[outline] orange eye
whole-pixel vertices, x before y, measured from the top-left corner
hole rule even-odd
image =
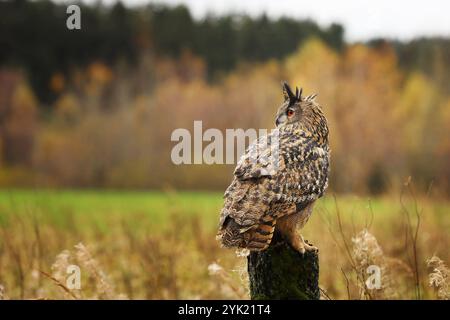
[[[290,109],[287,111],[287,116],[290,117],[294,115],[294,111]]]

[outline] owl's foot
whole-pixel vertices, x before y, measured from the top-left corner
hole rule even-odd
[[[292,238],[291,244],[295,250],[296,250],[302,254],[302,255],[306,253],[304,252],[311,252],[309,251],[316,252],[318,251],[318,248],[312,245],[311,245],[304,240],[303,236],[299,235]]]

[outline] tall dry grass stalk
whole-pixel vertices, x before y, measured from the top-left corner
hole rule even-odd
[[[76,252],[76,256],[77,260],[81,265],[92,277],[95,281],[96,287],[96,298],[103,299],[111,299],[118,298],[122,299],[126,297],[122,295],[117,295],[112,285],[109,281],[107,276],[104,272],[100,267],[98,263],[92,256],[88,249],[84,245],[83,243],[79,243],[75,246]]]
[[[220,289],[224,295],[234,299],[249,299],[249,284],[248,275],[246,269],[246,262],[243,258],[241,264],[235,269],[230,271],[226,271],[222,266],[215,262],[210,264],[208,268],[209,275],[217,277],[220,281]],[[239,282],[234,278],[232,272],[238,276]]]
[[[421,216],[422,210],[418,208],[418,203],[416,194],[413,187],[411,175],[409,176],[405,182],[400,195],[400,201],[405,218],[406,216],[405,231],[405,249],[409,256],[410,264],[414,273],[415,287],[415,299],[421,299],[421,277],[419,265],[419,258],[418,239],[421,220]],[[408,195],[412,199],[414,215],[416,220],[415,225],[411,216],[412,216],[405,203],[405,195]]]
[[[93,257],[90,252],[83,243],[79,243],[73,247],[76,249],[72,252],[68,250],[65,250],[58,254],[55,261],[51,267],[52,275],[49,275],[44,272],[41,272],[53,281],[57,286],[61,288],[66,296],[75,299],[126,299],[125,294],[117,294],[104,271],[100,268],[99,264]],[[69,266],[74,264],[79,266],[81,271],[82,283],[82,287],[80,290],[76,289],[70,289],[64,284],[67,278],[67,271]],[[81,294],[87,290],[83,290],[83,286],[91,286],[94,285],[91,296],[86,297]]]
[[[8,300],[8,296],[6,295],[6,291],[3,285],[0,284],[0,300]]]
[[[353,248],[353,255],[356,266],[356,271],[359,275],[358,279],[362,279],[364,281],[358,281],[358,285],[360,289],[361,294],[368,298],[375,299],[396,299],[400,298],[399,289],[395,284],[393,272],[391,266],[394,262],[393,259],[388,259],[384,254],[382,249],[374,235],[372,235],[366,228],[352,238]],[[371,266],[377,266],[381,272],[380,277],[381,275],[380,281],[381,287],[372,289],[367,286],[366,282],[368,278],[368,271]]]
[[[356,227],[352,220],[352,225],[343,223],[342,214],[338,205],[336,197],[334,197],[337,227],[336,232],[332,227],[330,221],[328,227],[331,236],[339,249],[344,252],[344,257],[346,257],[347,263],[341,266],[340,270],[343,276],[345,288],[348,299],[405,299],[411,298],[411,287],[409,283],[416,280],[415,275],[411,267],[406,264],[399,258],[387,256],[374,235],[367,228],[373,224],[374,218],[374,214],[370,201],[368,208],[370,212],[369,220],[364,222],[365,226],[362,231],[356,233]],[[370,287],[366,284],[373,271],[377,266],[380,270],[381,284],[379,288]]]
[[[434,256],[427,260],[427,266],[433,270],[429,274],[429,286],[435,288],[438,298],[444,300],[450,300],[450,270],[442,260],[438,256]]]

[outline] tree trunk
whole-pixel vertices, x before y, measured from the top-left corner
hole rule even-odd
[[[274,237],[271,244],[266,250],[259,252],[251,252],[248,258],[248,269],[250,284],[250,295],[252,300],[279,299],[314,300],[320,299],[320,292],[318,283],[319,275],[319,269],[318,254],[313,252],[307,252],[303,255],[301,254],[284,241]]]

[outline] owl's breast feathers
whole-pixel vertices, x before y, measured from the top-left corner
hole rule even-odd
[[[265,249],[270,243],[277,219],[297,212],[299,208],[304,208],[323,195],[328,183],[329,159],[329,146],[320,142],[302,129],[273,131],[270,135],[261,137],[252,143],[240,160],[234,172],[234,178],[224,195],[225,200],[220,219],[218,237],[225,247],[238,247],[259,250]]]

